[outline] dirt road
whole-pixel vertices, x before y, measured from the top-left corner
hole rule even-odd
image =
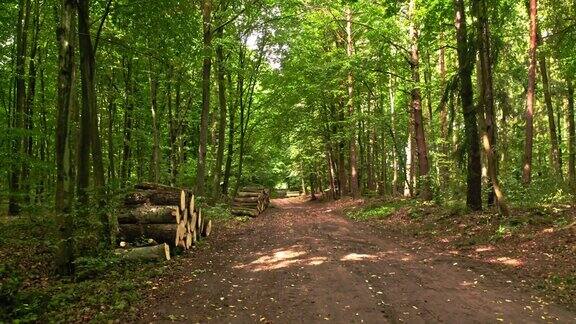
[[[333,203],[302,202],[298,198],[274,200],[273,207],[263,215],[236,228],[217,231],[206,249],[187,258],[185,269],[194,269],[183,273],[175,282],[158,282],[149,307],[141,313],[141,321],[166,322],[177,320],[188,322],[245,323],[257,322],[270,323],[309,323],[330,321],[339,323],[432,322],[465,323],[483,323],[576,322],[576,314],[544,302],[529,292],[519,290],[514,282],[485,265],[439,253],[424,248],[411,250],[403,247],[399,240],[369,226],[343,218]],[[167,290],[182,292],[177,294],[166,292],[163,285],[176,287]]]

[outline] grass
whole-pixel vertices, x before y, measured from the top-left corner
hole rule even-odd
[[[346,212],[347,217],[357,221],[364,221],[372,219],[384,219],[390,216],[400,209],[406,207],[412,206],[416,204],[416,202],[409,200],[391,200],[389,201],[377,201],[358,208],[353,209]]]

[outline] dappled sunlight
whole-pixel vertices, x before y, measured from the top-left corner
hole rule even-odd
[[[340,261],[356,261],[371,260],[376,259],[379,257],[375,255],[366,254],[350,253],[341,258]]]
[[[524,265],[524,262],[522,260],[506,257],[497,257],[499,258],[490,259],[489,262],[492,263],[496,263],[506,265],[508,266],[519,267]]]
[[[476,252],[486,252],[493,251],[496,249],[492,246],[480,246],[475,249]]]
[[[300,246],[296,245],[288,248],[280,249],[275,250],[268,254],[263,255],[251,262],[247,264],[236,265],[234,268],[241,269],[247,269],[256,272],[260,271],[273,270],[284,268],[291,266],[303,266],[301,265],[317,266],[323,264],[328,258],[317,256],[313,257],[305,257],[308,253],[302,250]]]

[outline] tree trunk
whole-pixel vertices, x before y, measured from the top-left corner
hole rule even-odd
[[[24,116],[26,103],[25,67],[27,51],[27,39],[30,16],[30,9],[31,5],[30,0],[19,0],[19,10],[16,34],[16,62],[15,73],[16,77],[15,96],[15,108],[13,116],[13,128],[20,130],[24,130]],[[13,162],[11,168],[9,205],[8,211],[10,215],[16,215],[20,213],[21,208],[20,185],[22,166],[21,162]],[[13,141],[12,149],[12,153],[15,157],[24,158],[24,139],[22,135],[16,135]]]
[[[555,121],[554,112],[550,90],[549,79],[545,54],[540,52],[539,59],[540,72],[542,79],[542,83],[546,108],[547,112],[549,130],[550,144],[551,144],[550,148],[551,166],[557,179],[562,180],[563,176],[562,174],[561,157],[558,138],[557,126]]]
[[[82,83],[82,113],[81,140],[83,149],[80,155],[87,155],[88,148],[91,148],[93,164],[94,186],[99,213],[99,218],[102,225],[102,238],[105,246],[110,245],[110,226],[107,213],[100,209],[104,206],[105,182],[101,141],[99,131],[97,101],[95,87],[95,56],[90,32],[89,9],[89,0],[78,0],[78,32],[80,59],[80,67]],[[84,160],[83,171],[82,187],[78,186],[83,196],[87,194],[89,171],[86,157],[81,157],[80,160]],[[87,202],[87,195],[82,201]]]
[[[448,122],[448,112],[446,100],[440,100],[440,132],[442,140],[440,147],[442,158],[440,162],[439,172],[440,186],[444,189],[448,188],[450,176],[447,164],[449,155]],[[444,39],[443,32],[440,37],[441,46],[439,56],[439,63],[440,83],[441,89],[446,89],[446,63]]]
[[[152,121],[153,144],[152,149],[151,168],[150,181],[159,182],[160,176],[160,138],[158,126],[157,109],[157,99],[158,79],[150,73],[149,77],[150,95],[150,106]],[[152,70],[152,64],[149,69]]]
[[[228,130],[227,156],[225,165],[224,176],[222,187],[222,193],[228,196],[229,182],[232,170],[232,162],[234,150],[235,119],[236,119],[236,104],[230,104],[228,108],[228,117],[229,121]],[[230,74],[228,74],[228,81],[230,92],[232,88],[232,78]],[[240,83],[241,76],[239,73],[238,78]]]
[[[352,122],[350,128],[350,194],[354,197],[358,197],[360,193],[358,185],[357,157],[357,136],[356,125]],[[352,27],[353,19],[351,7],[347,6],[346,9],[346,33],[347,39],[346,43],[347,47],[347,55],[350,60],[354,54],[354,44]],[[348,92],[348,99],[347,104],[349,117],[351,120],[355,120],[354,88],[354,77],[353,73],[350,69],[348,72],[347,84]]]
[[[221,191],[220,183],[222,171],[222,166],[224,155],[225,142],[226,122],[227,107],[225,81],[224,52],[223,47],[220,40],[216,48],[217,72],[218,94],[219,105],[218,138],[216,160],[214,171],[213,182],[214,198],[218,199],[220,197]],[[223,37],[223,30],[221,27],[217,32],[217,37],[221,40]]]
[[[55,202],[60,241],[56,259],[59,274],[70,275],[73,271],[73,259],[72,232],[73,221],[70,212],[72,195],[69,191],[70,187],[70,149],[68,141],[70,113],[73,104],[72,95],[73,85],[75,77],[73,37],[73,22],[75,18],[75,7],[74,0],[61,0],[58,10],[59,23],[56,32],[58,44],[58,63],[57,106],[56,143],[56,189]]]
[[[204,184],[206,164],[207,139],[208,133],[208,124],[210,109],[210,79],[212,59],[211,60],[212,32],[211,28],[212,0],[202,0],[201,11],[202,9],[203,25],[203,56],[204,54],[202,73],[202,103],[200,129],[199,140],[198,157],[195,190],[196,193],[200,196],[204,195]]]
[[[131,143],[133,123],[133,110],[134,106],[133,95],[132,72],[132,60],[130,58],[123,61],[125,90],[124,105],[125,103],[124,112],[123,139],[122,161],[121,168],[121,184],[123,188],[131,176],[131,155],[132,157]]]
[[[574,89],[572,81],[571,76],[568,76],[566,82],[567,80],[567,111],[569,139],[568,145],[569,159],[568,169],[569,181],[570,186],[574,192],[576,189],[576,134],[574,106]]]
[[[471,79],[473,63],[469,51],[469,46],[467,38],[466,21],[464,0],[454,0],[455,12],[455,22],[457,42],[457,50],[459,67],[460,91],[463,112],[465,131],[465,144],[467,148],[467,206],[472,210],[482,210],[481,185],[481,165],[479,139],[476,113],[473,101],[473,88]]]
[[[39,11],[40,7],[40,2],[36,0],[34,4],[34,11],[33,15],[34,19],[33,26],[33,31],[31,49],[29,58],[28,81],[28,91],[26,101],[26,107],[24,115],[24,127],[26,130],[27,134],[24,140],[24,157],[22,167],[22,192],[27,203],[31,203],[30,191],[32,184],[32,180],[30,176],[30,170],[31,160],[33,157],[33,141],[32,132],[34,127],[33,124],[33,118],[36,90],[36,82],[38,55],[38,41],[40,29],[40,15]]]
[[[494,106],[494,97],[492,77],[492,55],[490,45],[490,33],[486,0],[481,0],[476,6],[478,21],[477,25],[478,29],[478,43],[480,63],[479,77],[480,101],[480,119],[482,138],[482,143],[486,156],[490,190],[488,198],[488,205],[492,204],[494,200],[503,216],[508,216],[509,213],[505,198],[498,179],[498,170],[496,144],[496,124]]]
[[[532,160],[533,142],[533,121],[534,109],[535,91],[536,77],[537,27],[537,0],[529,0],[529,8],[530,28],[529,32],[530,36],[529,49],[529,63],[528,78],[527,101],[525,116],[526,121],[525,130],[524,153],[522,171],[522,180],[525,186],[531,183]]]
[[[428,151],[425,135],[423,116],[421,105],[420,83],[419,60],[419,50],[418,45],[419,31],[412,20],[410,27],[411,49],[411,58],[410,62],[412,73],[412,77],[413,87],[411,93],[411,99],[412,117],[414,124],[414,130],[418,160],[418,169],[419,173],[418,178],[419,196],[426,201],[432,199],[432,194],[430,185]],[[411,20],[414,19],[415,11],[415,0],[410,0],[410,12]]]
[[[115,127],[114,129],[117,108],[116,105],[116,93],[113,86],[113,78],[114,77],[110,76],[110,90],[109,95],[108,118],[108,137],[107,141],[108,147],[108,179],[112,180],[116,178],[114,143],[114,135]]]

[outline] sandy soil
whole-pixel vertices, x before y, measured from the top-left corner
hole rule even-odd
[[[258,218],[231,228],[218,228],[207,246],[184,257],[176,274],[150,283],[150,292],[144,308],[139,312],[138,322],[168,322],[172,321],[230,323],[309,323],[329,321],[343,323],[427,322],[476,323],[513,322],[517,323],[546,322],[576,323],[576,314],[566,309],[546,302],[489,265],[479,262],[437,253],[425,247],[408,247],[400,242],[403,238],[397,238],[369,225],[350,221],[341,215],[341,206],[334,203],[305,202],[298,198],[273,200],[273,206]]]

